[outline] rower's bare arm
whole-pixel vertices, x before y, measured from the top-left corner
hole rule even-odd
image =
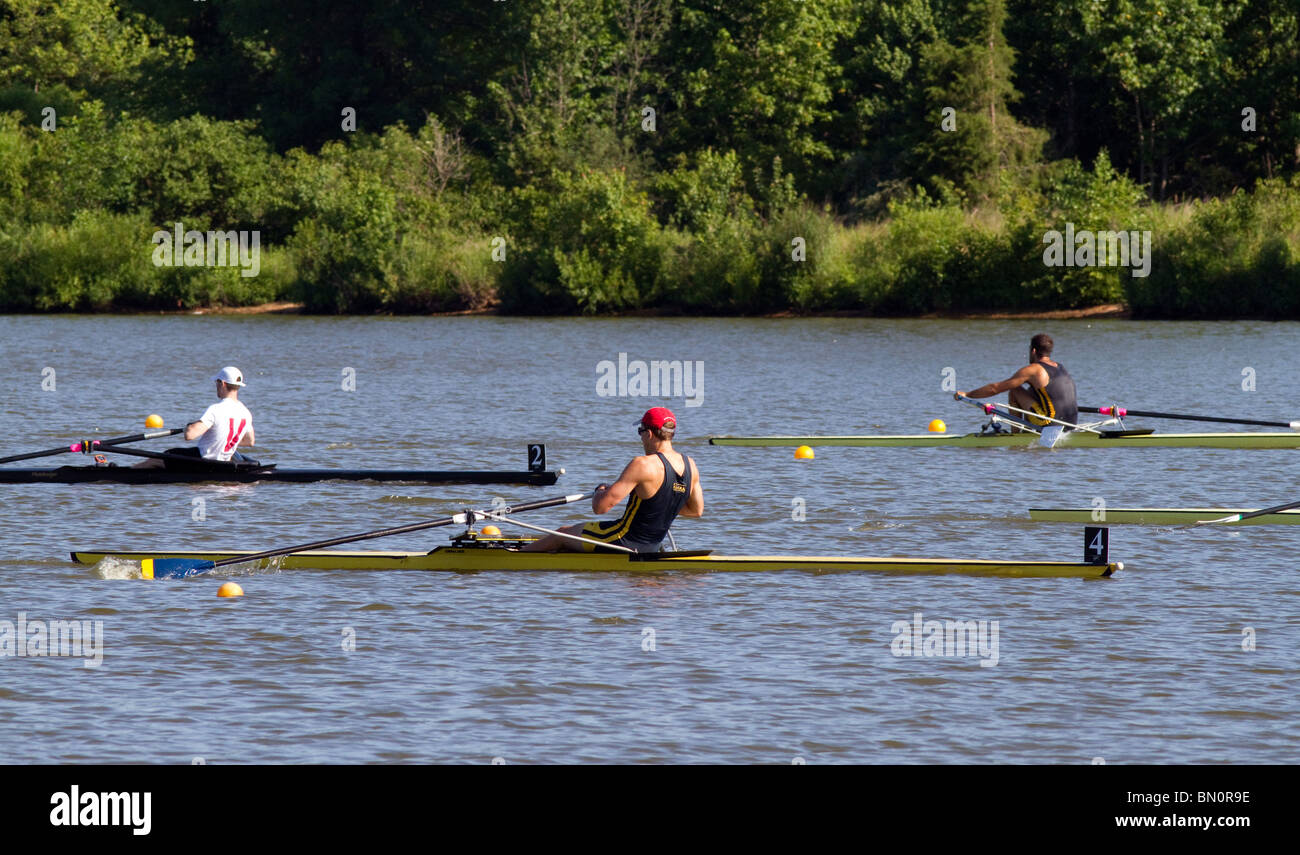
[[[192,441],[203,435],[211,426],[200,420],[189,423],[186,427],[184,435],[186,441]]]
[[[695,467],[693,459],[691,465],[694,472],[691,494],[680,512],[681,516],[696,518],[702,517],[704,508],[704,501],[698,471]]]
[[[246,446],[255,446],[254,431],[250,426],[241,439],[239,445]]]
[[[630,462],[618,479],[610,486],[597,490],[592,499],[592,507],[594,512],[599,515],[604,514],[624,500],[638,485],[646,476],[646,465],[643,458],[638,458]]]
[[[1038,378],[1043,369],[1036,365],[1027,365],[1018,371],[1011,377],[1003,381],[987,384],[965,394],[968,398],[983,398],[992,397],[1028,383],[1032,384],[1032,380]]]

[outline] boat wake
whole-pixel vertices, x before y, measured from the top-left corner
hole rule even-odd
[[[224,566],[203,574],[200,578],[222,578],[248,576],[274,575],[282,572],[283,556],[275,558]],[[89,572],[97,578],[106,580],[143,579],[140,562],[109,556],[89,568]]]
[[[217,578],[251,576],[274,575],[282,573],[285,555],[251,562],[243,562],[219,567],[203,575],[204,578]]]
[[[113,580],[122,579],[143,579],[140,562],[111,557],[106,557],[91,567],[90,572],[99,579]]]
[[[380,502],[416,505],[440,505],[448,503],[445,498],[440,498],[394,494],[383,495],[379,500]]]
[[[902,528],[906,527],[907,523],[895,521],[877,520],[868,520],[853,529],[855,531],[869,531]]]

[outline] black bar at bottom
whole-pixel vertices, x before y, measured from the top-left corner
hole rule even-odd
[[[198,835],[302,846],[351,839],[469,829],[486,834],[484,823],[493,820],[492,839],[508,839],[514,829],[526,837],[550,827],[588,836],[614,823],[626,828],[627,787],[702,797],[724,785],[737,805],[729,820],[692,832],[693,837],[740,839],[752,835],[853,833],[856,839],[914,838],[923,846],[982,837],[999,843],[1138,838],[1180,846],[1193,837],[1222,844],[1263,829],[1276,836],[1289,826],[1292,769],[1281,767],[1128,767],[1100,764],[1040,767],[929,766],[732,769],[717,768],[612,770],[500,769],[403,766],[326,766],[22,767],[0,777],[0,825],[10,840],[58,838],[63,844],[112,837],[124,843],[191,841]],[[130,820],[108,827],[62,824],[74,787],[83,812],[88,794],[110,793],[149,794],[149,834],[134,835]],[[467,765],[522,765],[503,758],[457,756],[454,760]],[[574,801],[574,775],[587,776],[579,818]],[[770,766],[805,765],[784,756]],[[765,815],[738,807],[765,805]],[[681,809],[693,814],[707,809],[699,805]],[[559,755],[540,762],[564,763]]]

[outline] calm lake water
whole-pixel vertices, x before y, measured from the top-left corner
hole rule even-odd
[[[494,498],[538,499],[612,480],[639,446],[633,424],[648,405],[667,404],[679,415],[679,444],[701,468],[707,516],[675,526],[678,546],[719,552],[1080,559],[1081,527],[1028,522],[1028,506],[1204,506],[1259,507],[1300,498],[1300,451],[1184,449],[818,449],[815,461],[794,461],[790,449],[710,448],[704,438],[719,433],[919,433],[937,416],[956,432],[977,429],[980,415],[940,389],[947,368],[963,389],[1006,377],[1025,362],[1030,335],[1050,331],[1085,403],[1278,419],[1300,418],[1296,324],[1049,321],[384,318],[68,316],[0,318],[0,359],[8,377],[0,407],[0,455],[140,431],[149,412],[179,427],[208,406],[214,371],[232,362],[244,370],[262,459],[290,466],[523,469],[527,442],[546,442],[551,467],[566,469],[557,487],[431,487],[336,483],[224,486],[0,485],[0,627],[21,620],[102,620],[102,664],[86,668],[81,657],[0,657],[0,763],[490,763],[1078,763],[1294,763],[1300,760],[1300,528],[1196,529],[1113,527],[1112,558],[1127,565],[1113,580],[1030,580],[840,574],[466,574],[236,570],[179,582],[114,579],[67,561],[71,548],[269,548],[444,515]],[[998,621],[997,656],[895,657],[893,624],[922,619]],[[598,395],[599,364],[677,358],[702,367],[695,400]],[[365,543],[365,547],[427,549],[446,541],[447,529]],[[529,514],[535,524],[565,524],[591,517],[587,506]],[[246,590],[242,600],[218,600],[217,586],[235,577]],[[1145,421],[1168,432],[1198,427]]]

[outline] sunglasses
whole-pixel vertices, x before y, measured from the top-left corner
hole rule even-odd
[[[637,429],[638,435],[643,434],[649,432],[650,428],[643,426],[639,426]]]

